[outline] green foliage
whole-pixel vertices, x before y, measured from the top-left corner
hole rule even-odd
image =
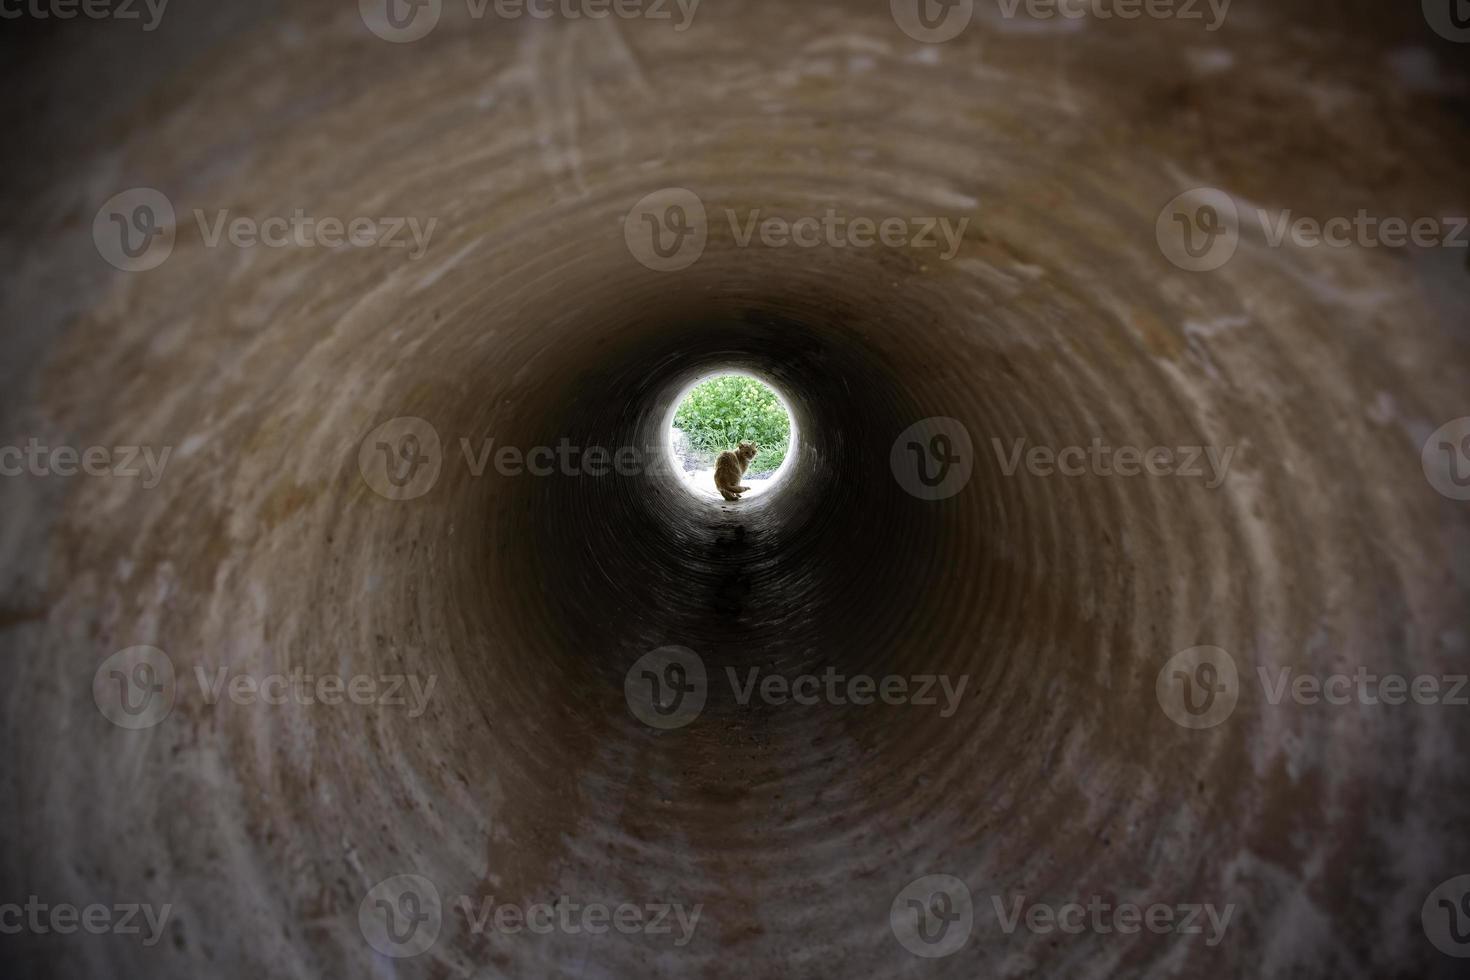
[[[755,379],[742,376],[729,375],[713,378],[696,386],[679,406],[673,424],[684,433],[693,449],[711,462],[721,452],[735,449],[739,441],[755,440],[759,449],[748,471],[752,475],[768,473],[779,467],[789,448],[790,421],[781,402],[770,388]]]

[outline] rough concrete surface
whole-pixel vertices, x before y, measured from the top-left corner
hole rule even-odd
[[[189,6],[176,0],[153,31],[122,21],[0,22],[7,33],[0,444],[171,449],[160,477],[23,475],[1,477],[0,903],[169,907],[159,935],[28,927],[0,934],[0,973],[24,977],[1453,977],[1463,965],[1430,939],[1431,891],[1470,869],[1470,706],[1273,701],[1261,674],[1452,676],[1468,671],[1470,503],[1439,492],[1420,455],[1438,428],[1470,414],[1470,273],[1464,248],[1274,245],[1254,215],[1466,215],[1466,49],[1431,32],[1419,6],[1238,1],[1215,32],[1196,21],[1010,18],[984,0],[958,37],[925,44],[905,34],[888,3],[704,1],[690,20],[499,17],[447,0],[432,31],[409,44],[383,40],[348,0]],[[594,477],[477,475],[462,446],[662,446],[674,395],[717,368],[756,372],[789,398],[802,439],[790,473],[774,491],[729,506],[683,492],[673,471]],[[819,216],[969,218],[952,258],[918,245],[792,248],[741,242],[747,216]],[[742,701],[725,672],[967,678],[958,706]],[[423,248],[210,245],[219,212],[260,221],[300,210],[313,217],[435,220]],[[1091,446],[1230,448],[1223,478],[1044,473],[1008,462],[1013,446]],[[1224,935],[1005,927],[995,905],[1056,906],[1103,902],[1231,908]],[[483,901],[701,909],[693,933],[476,928]],[[921,500],[889,464],[901,432],[935,416],[956,420],[973,440],[970,482],[945,500]],[[680,728],[645,724],[624,687],[640,657],[672,644],[695,652],[708,673],[704,710]],[[156,188],[177,213],[166,261],[133,273],[108,264],[93,222],[112,196]],[[1170,259],[1168,202],[1193,188],[1218,188],[1239,206],[1238,248],[1219,268],[1193,272]],[[707,213],[704,252],[688,267],[662,272],[638,259],[639,200],[671,186],[694,193]],[[905,887],[929,874],[957,878],[974,909],[965,943],[942,957],[914,956],[901,940]],[[405,678],[402,705],[211,699],[205,680],[262,677]],[[1200,645],[1221,649],[1238,669],[1233,712],[1207,729],[1173,721],[1171,657]],[[146,682],[171,667],[168,715],[137,729],[108,720],[114,681]],[[412,957],[371,938],[373,917],[420,911],[437,895],[434,942]],[[378,480],[378,443],[436,459],[404,489]],[[397,875],[418,875],[408,903],[380,889]]]

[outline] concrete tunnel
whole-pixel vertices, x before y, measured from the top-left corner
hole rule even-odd
[[[630,4],[597,19],[583,0],[536,8],[312,0],[59,17],[53,3],[3,21],[6,138],[3,455],[0,926],[2,972],[15,977],[1456,977],[1470,951],[1470,710],[1464,706],[1470,580],[1470,268],[1452,216],[1467,214],[1465,36],[1449,7],[1249,1],[1127,21],[1101,1],[1047,17],[1032,4],[861,2]],[[765,379],[788,402],[799,437],[786,474],[768,493],[730,504],[686,493],[662,452],[673,403],[697,378],[734,369]],[[501,473],[495,449],[577,446],[580,471]],[[1360,215],[1342,246],[1274,229]],[[587,447],[636,451],[630,471],[587,472]],[[816,236],[815,247],[761,231],[771,218]],[[1389,217],[1437,233],[1385,244]]]

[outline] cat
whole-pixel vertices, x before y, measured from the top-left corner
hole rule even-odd
[[[751,488],[740,485],[739,481],[746,471],[758,448],[756,442],[740,442],[736,450],[722,452],[718,457],[714,473],[715,484],[721,495],[728,501],[740,500],[740,495]]]

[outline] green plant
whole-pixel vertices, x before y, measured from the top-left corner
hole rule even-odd
[[[788,451],[790,438],[790,420],[782,403],[769,387],[752,378],[738,375],[726,375],[713,378],[694,386],[675,413],[674,426],[684,433],[693,449],[711,461],[722,451],[734,449],[739,441],[755,440],[759,448],[748,472],[755,475],[771,472],[780,466]]]

